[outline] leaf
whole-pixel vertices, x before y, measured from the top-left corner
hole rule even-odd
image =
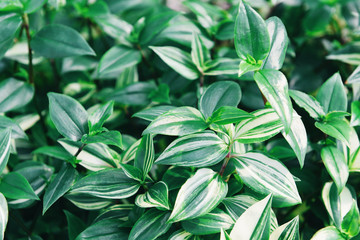
[[[0,2],[0,11],[21,11],[23,8],[23,4],[19,1],[21,0],[4,0]]]
[[[210,166],[214,165],[224,159],[229,152],[227,144],[213,132],[208,131],[201,133],[197,133],[184,136],[177,139],[170,144],[155,161],[156,164],[160,164],[181,166],[202,167]]]
[[[201,97],[199,101],[199,109],[204,115],[206,119],[211,116],[213,112],[224,106],[228,106],[237,107],[241,99],[241,94],[242,96],[241,90],[239,86],[236,82],[224,81],[220,81],[222,82],[217,82],[210,85],[206,90]]]
[[[256,111],[252,113],[255,117],[250,119],[245,120],[236,125],[234,137],[235,140],[242,143],[252,143],[261,142],[266,140],[274,136],[280,132],[284,127],[277,114],[273,109],[262,109]]]
[[[32,13],[36,11],[42,7],[47,1],[48,0],[21,0],[22,3],[24,7],[24,12],[27,13]]]
[[[292,119],[292,111],[293,111],[291,102],[288,91],[288,85],[286,77],[279,71],[270,69],[260,70],[259,72],[255,73],[254,78],[259,88],[263,94],[277,113],[283,123],[285,128],[285,133],[289,133]]]
[[[118,219],[106,219],[101,221],[100,221],[93,224],[88,227],[83,231],[76,237],[76,240],[89,240],[102,239],[106,238],[108,239],[127,240],[128,238],[128,229],[122,226],[125,226],[124,222]]]
[[[16,172],[12,172],[7,174],[2,178],[0,185],[0,191],[5,197],[15,199],[30,199],[39,200],[39,198],[36,194],[27,180],[20,174]]]
[[[3,57],[6,52],[11,46],[13,42],[13,39],[16,33],[20,27],[22,23],[22,21],[21,16],[15,13],[8,13],[6,14],[1,14],[0,17],[0,30],[2,34],[1,33],[0,40],[0,59]],[[0,3],[0,12],[2,7],[2,3]]]
[[[151,209],[140,217],[132,228],[129,236],[129,240],[154,240],[161,235],[167,232],[171,225],[168,221],[170,213],[161,211],[155,209]]]
[[[244,61],[241,61],[239,66],[238,77],[239,77],[249,72],[253,72],[259,70],[261,68],[262,64],[262,62],[254,63],[250,63],[246,60],[242,60]]]
[[[239,9],[238,14],[235,21],[235,45],[236,51],[238,55],[242,60],[246,60],[249,56],[253,57],[256,61],[265,59],[269,53],[270,47],[270,39],[268,31],[265,22],[259,14],[246,3],[241,0],[239,5]]]
[[[351,104],[351,115],[350,126],[360,126],[360,101],[353,101]]]
[[[327,80],[320,88],[316,97],[317,99],[323,107],[324,111],[327,113],[333,111],[347,111],[347,97],[344,86],[342,82],[341,77],[339,73],[335,73],[332,77]]]
[[[330,226],[323,228],[316,232],[314,236],[310,239],[313,240],[325,240],[323,239],[330,240],[343,240],[347,239],[343,237],[339,230],[335,229],[337,228],[333,226]]]
[[[248,208],[240,217],[236,222],[233,229],[230,234],[231,239],[245,239],[243,240],[269,239],[270,231],[270,212],[271,208],[272,196],[268,195],[267,197]]]
[[[284,224],[279,227],[273,232],[272,232],[270,236],[270,240],[300,240],[299,231],[299,217],[297,216],[290,221]]]
[[[221,228],[220,239],[221,240],[232,240],[230,236],[229,236],[227,232],[222,229]]]
[[[337,187],[338,193],[341,193],[342,190],[346,184],[349,174],[349,170],[343,153],[335,147],[333,146],[326,146],[321,149],[321,157],[328,172],[331,177],[334,181]]]
[[[128,178],[122,169],[106,169],[93,173],[82,178],[76,182],[70,190],[70,194],[86,194],[97,197],[101,198],[112,199],[122,199],[127,198],[135,194],[138,190],[140,186],[138,182]]]
[[[95,222],[106,219],[115,218],[119,219],[122,218],[127,218],[131,212],[134,207],[134,204],[115,204],[103,210],[99,214],[94,221]]]
[[[43,207],[42,214],[44,215],[47,210],[61,197],[71,188],[71,186],[74,182],[77,175],[77,171],[71,165],[65,164],[67,165],[63,165],[59,172],[56,176],[50,183],[45,191],[45,193],[43,199]]]
[[[10,78],[5,80],[0,83],[0,112],[6,112],[14,110],[22,107],[29,103],[32,99],[34,94],[34,90],[33,86],[27,83],[20,81],[17,80],[13,78]]]
[[[192,176],[193,176],[193,173],[190,168],[180,167],[170,167],[165,173],[162,178],[162,182],[163,181],[167,184],[169,191],[176,189],[179,189],[186,181],[186,180]]]
[[[320,119],[324,117],[325,116],[325,112],[323,108],[317,100],[312,96],[297,90],[289,90],[289,95],[291,96],[298,106],[304,108],[309,114],[312,118],[316,119]]]
[[[168,65],[175,71],[187,79],[192,80],[198,79],[200,75],[195,65],[192,61],[190,54],[189,54],[178,48],[168,46],[160,47],[151,46],[150,48]]]
[[[234,75],[238,74],[240,61],[239,59],[223,58],[218,58],[213,60],[206,63],[206,69],[204,75],[214,76],[221,75]]]
[[[350,146],[350,142],[349,142],[351,130],[351,128],[346,120],[340,119],[336,119],[338,120],[332,120],[324,122],[315,122],[315,126],[320,129],[320,130],[326,134],[335,138],[343,142],[347,145]]]
[[[162,181],[155,183],[146,193],[138,195],[136,198],[135,203],[138,206],[144,208],[156,207],[162,210],[169,210],[170,208],[168,198],[168,188],[166,184]]]
[[[241,121],[247,119],[255,117],[251,114],[246,112],[246,111],[239,109],[235,107],[227,106],[222,106],[214,112],[212,114],[207,120],[208,122],[213,123],[220,125],[224,125],[232,123],[237,123]]]
[[[193,62],[197,67],[199,71],[203,72],[205,69],[205,63],[210,60],[211,60],[210,53],[206,46],[203,43],[199,35],[200,34],[194,33],[193,36],[191,48],[191,57]]]
[[[174,136],[180,136],[202,131],[208,127],[203,116],[197,109],[190,107],[179,107],[162,114],[158,117],[144,130],[143,135],[151,133],[154,134],[160,134]]]
[[[122,19],[120,19],[117,15],[108,13],[108,14],[104,15],[94,16],[93,19],[98,26],[108,35],[113,38],[118,39],[122,39],[129,35],[133,29],[132,25]]]
[[[41,154],[58,159],[62,160],[67,161],[72,158],[72,155],[63,148],[59,146],[45,146],[38,148],[31,153],[35,154]]]
[[[8,220],[8,207],[6,199],[2,193],[0,193],[0,224],[1,222],[0,229],[0,238],[3,239],[4,239],[4,235],[6,227]]]
[[[231,216],[234,221],[235,221],[251,206],[257,202],[259,202],[255,198],[249,195],[241,194],[242,195],[238,195],[231,197],[226,197],[222,202],[222,203],[225,207],[226,212]]]
[[[195,235],[206,235],[211,234],[218,233],[222,230],[220,229],[226,230],[230,228],[234,223],[234,222],[230,216],[220,209],[216,208],[212,211],[202,216],[193,219],[187,220],[181,222],[181,225],[186,231],[191,233]]]
[[[141,53],[137,50],[124,46],[118,45],[120,46],[115,46],[109,49],[102,57],[100,61],[98,66],[97,73],[99,78],[116,78],[123,71],[127,68],[134,66],[140,62],[141,62]]]
[[[139,182],[142,182],[143,180],[143,174],[142,170],[138,168],[128,164],[120,164],[126,175],[126,176]]]
[[[81,140],[82,142],[87,144],[94,143],[101,143],[116,146],[121,149],[123,148],[122,141],[122,137],[119,131],[107,131],[105,132],[99,133],[93,136],[85,135],[83,136]]]
[[[261,153],[249,152],[236,157],[232,158],[235,165],[236,170],[244,184],[253,190],[263,195],[272,194],[273,196],[273,207],[281,207],[292,206],[301,203],[301,199],[296,186],[292,175],[286,167],[279,161],[266,156]]]
[[[9,156],[10,156],[11,138],[11,131],[10,129],[0,130],[0,175],[3,172],[8,162]]]
[[[359,83],[360,81],[360,64],[352,73],[347,79],[346,82],[346,84],[352,84]]]
[[[270,39],[270,51],[268,55],[265,59],[263,65],[263,69],[273,69],[278,70],[282,68],[284,62],[289,41],[286,29],[282,21],[277,17],[271,17],[266,20],[266,24]]]
[[[68,96],[62,94],[54,93],[48,93],[49,103],[49,107],[50,117],[59,133],[65,137],[71,140],[76,141],[80,140],[83,135],[88,132],[88,128],[87,123],[88,115],[86,111],[81,104],[74,99]]]
[[[64,197],[77,207],[81,209],[88,210],[99,210],[103,209],[113,203],[113,200],[109,199],[101,198],[92,196],[88,194],[80,193],[75,193],[71,194],[67,193]]]
[[[88,44],[82,36],[75,30],[71,28],[64,25],[56,24],[52,24],[44,27],[34,36],[31,42],[31,46],[35,53],[47,58],[61,58],[74,56],[87,55],[96,55],[92,48]]]
[[[360,53],[359,55],[360,48],[360,44],[358,41],[354,41],[352,42],[351,42],[346,45],[338,50],[334,51],[332,51],[327,57],[326,55],[326,59],[333,60],[337,60],[348,64],[355,65],[360,65]]]
[[[68,211],[64,210],[64,212],[66,216],[67,221],[68,231],[69,240],[74,240],[86,227],[85,223],[79,218],[73,214]]]
[[[8,128],[12,130],[11,133],[11,137],[14,139],[26,139],[28,138],[24,131],[22,129],[16,122],[9,118],[4,116],[0,116],[0,130],[8,129]]]
[[[282,133],[284,137],[291,147],[295,153],[299,162],[301,168],[304,166],[305,156],[307,152],[307,148],[308,142],[306,130],[303,122],[302,121],[300,116],[293,109],[293,118],[291,124],[289,133],[285,133],[283,129]]]
[[[71,72],[82,71],[88,71],[93,69],[96,68],[97,64],[97,60],[93,57],[85,56],[74,56],[76,57],[71,57],[63,58],[62,63],[61,72],[62,74]]]
[[[176,108],[176,107],[168,105],[163,105],[161,106],[157,106],[142,110],[134,114],[132,117],[137,117],[145,120],[152,121],[162,114],[168,111]]]
[[[227,183],[222,180],[221,176],[212,170],[207,168],[202,168],[197,171],[195,175],[188,179],[185,183],[180,189],[177,196],[173,210],[169,219],[170,222],[176,222],[188,219],[192,219],[203,215],[211,211],[223,200],[227,193],[228,188]]]
[[[137,149],[134,164],[134,166],[142,170],[143,176],[142,178],[144,181],[148,173],[151,169],[154,162],[155,154],[154,146],[153,141],[151,134],[147,134],[142,137],[142,138],[140,143]]]
[[[168,240],[200,240],[200,237],[195,235],[192,235],[191,233],[184,231],[186,230],[181,229],[175,232],[170,236]]]
[[[359,225],[360,216],[359,215],[359,210],[357,206],[357,202],[354,200],[351,208],[347,214],[344,217],[341,224],[341,231],[346,233],[347,236],[353,237],[359,234],[360,230]]]
[[[89,131],[90,133],[95,132],[95,133],[102,130],[102,127],[106,120],[112,115],[114,106],[114,101],[110,101],[105,104],[96,109],[96,110],[89,115],[88,121]]]

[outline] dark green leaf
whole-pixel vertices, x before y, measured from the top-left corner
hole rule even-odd
[[[98,215],[94,221],[95,222],[106,219],[115,218],[119,219],[121,218],[125,218],[129,216],[129,214],[134,207],[134,204],[116,204],[102,210],[100,214]]]
[[[83,231],[76,237],[76,240],[104,240],[108,239],[127,240],[128,238],[128,229],[124,227],[121,225],[125,225],[123,221],[116,219],[106,219],[101,221],[100,221],[93,224],[88,227]]]
[[[352,205],[352,206],[348,213],[345,215],[342,221],[341,226],[341,230],[347,234],[348,236],[353,237],[359,234],[360,229],[359,226],[359,222],[360,218],[359,214],[359,210],[357,206],[357,203],[354,199]]]
[[[11,133],[10,129],[0,130],[0,174],[2,173],[6,166],[9,158],[10,153],[11,141]]]
[[[143,174],[142,170],[138,168],[128,164],[120,164],[126,175],[128,177],[137,181],[142,182],[143,180]]]
[[[112,101],[110,101],[96,109],[95,111],[90,114],[88,119],[89,131],[90,133],[95,132],[95,133],[102,130],[102,127],[106,120],[110,117],[113,112],[114,102]]]
[[[27,13],[32,13],[36,11],[42,7],[47,1],[48,0],[21,0],[22,3],[24,7],[24,12]]]
[[[64,209],[64,213],[65,213],[68,225],[68,232],[69,240],[74,240],[86,227],[85,223],[79,218],[71,213],[65,210]]]
[[[175,108],[174,106],[166,105],[162,106],[157,106],[142,110],[134,114],[133,117],[136,117],[150,121],[152,121],[156,119],[157,117],[166,112]]]
[[[0,112],[6,112],[14,110],[22,107],[29,103],[32,99],[34,94],[34,90],[33,86],[27,83],[20,81],[17,80],[13,78],[10,78],[0,83]]]
[[[151,169],[154,162],[155,154],[153,139],[151,135],[152,134],[147,134],[142,137],[142,138],[140,143],[137,149],[134,164],[134,166],[142,170],[143,175],[142,179],[144,180]]]
[[[12,130],[11,133],[11,137],[14,139],[18,139],[18,138],[22,139],[26,139],[28,138],[24,131],[21,128],[16,122],[9,118],[4,116],[0,116],[0,130],[8,129],[8,128]]]
[[[296,103],[298,105],[306,110],[309,114],[309,115],[315,119],[320,119],[324,117],[325,116],[325,112],[323,108],[317,100],[312,96],[296,90],[289,90],[289,94],[293,99]]]
[[[14,36],[17,31],[21,25],[22,21],[21,16],[15,13],[8,13],[6,14],[0,14],[0,30],[2,34],[1,33],[0,40],[0,59],[3,57],[6,52],[11,46],[12,45]],[[2,3],[0,3],[0,12],[2,7]]]
[[[328,135],[333,137],[343,142],[347,145],[350,146],[350,141],[349,143],[350,138],[351,128],[346,120],[341,119],[337,119],[335,120],[327,121],[322,123],[320,122],[316,122],[315,125],[318,128],[323,132]]]
[[[334,51],[333,51],[325,58],[332,60],[336,60],[344,62],[349,64],[356,65],[360,65],[360,53],[359,55],[360,49],[360,42],[356,41],[352,42],[351,42],[346,45],[338,50]]]
[[[165,182],[160,181],[155,184],[145,193],[137,196],[135,202],[137,206],[144,208],[156,207],[162,210],[169,210],[170,208],[168,198],[168,188]]]
[[[214,112],[212,114],[207,120],[208,122],[213,123],[220,125],[223,125],[233,123],[237,123],[241,121],[247,119],[255,117],[251,114],[250,114],[243,110],[239,109],[235,107],[227,106],[222,106]]]
[[[193,173],[190,168],[180,167],[170,167],[165,173],[163,176],[162,181],[164,181],[167,185],[169,190],[179,189],[186,181],[189,178],[193,175]]]
[[[41,154],[58,159],[62,160],[67,161],[72,158],[72,155],[63,148],[58,146],[43,146],[45,147],[41,147],[32,152],[34,154]]]
[[[0,188],[0,192],[5,196],[8,198],[17,199],[30,199],[39,200],[38,196],[36,194],[29,183],[24,176],[16,172],[12,172],[7,174],[1,179]]]
[[[101,143],[116,146],[122,149],[122,137],[119,131],[107,131],[105,132],[99,133],[95,135],[91,136],[87,135],[84,135],[81,140],[82,142],[87,144],[92,143]]]

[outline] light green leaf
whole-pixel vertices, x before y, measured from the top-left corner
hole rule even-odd
[[[209,50],[207,48],[203,43],[199,35],[200,34],[194,33],[193,36],[192,44],[191,49],[191,57],[193,62],[197,67],[199,71],[203,72],[205,69],[205,63],[211,59]]]
[[[335,119],[337,120],[332,120],[324,122],[315,122],[315,126],[320,129],[320,130],[326,134],[335,138],[343,142],[347,145],[349,146],[351,145],[349,141],[350,138],[351,128],[346,120],[342,119]]]
[[[255,240],[262,239],[269,239],[270,233],[270,217],[272,197],[273,196],[269,195],[267,197],[248,208],[240,217],[236,222],[233,229],[230,234],[231,239]]]
[[[86,111],[80,103],[74,99],[68,96],[62,94],[54,93],[48,93],[50,114],[51,119],[59,133],[65,137],[74,141],[80,140],[83,135],[88,132],[88,128],[87,123],[88,115]]]
[[[2,193],[0,193],[0,239],[4,239],[4,234],[8,220],[8,207],[6,199]]]
[[[239,109],[235,107],[227,106],[222,106],[214,112],[212,114],[207,120],[208,122],[213,123],[220,125],[224,125],[232,123],[237,123],[241,121],[247,119],[255,117],[251,114],[246,112],[246,111]]]
[[[226,81],[220,81],[222,82],[217,82],[210,85],[202,95],[199,101],[199,109],[204,115],[206,119],[211,116],[213,112],[224,106],[228,106],[237,107],[241,99],[242,94],[239,86],[236,82]]]
[[[6,166],[9,158],[10,153],[11,141],[11,131],[10,129],[0,130],[0,173],[1,175]]]
[[[71,189],[69,193],[72,194],[86,194],[97,197],[101,198],[112,199],[122,199],[127,198],[135,194],[138,190],[140,186],[138,182],[128,178],[122,169],[106,169],[88,175],[82,178],[75,183]]]
[[[134,114],[132,117],[136,117],[150,121],[152,121],[156,119],[157,117],[166,112],[175,108],[177,108],[176,107],[168,105],[164,105],[162,106],[157,106],[142,110]]]
[[[143,174],[142,180],[146,180],[145,179],[148,173],[151,169],[153,165],[155,156],[155,152],[154,147],[153,138],[151,134],[147,134],[142,137],[142,138],[140,143],[137,149],[134,164],[134,166],[142,170],[142,174]]]
[[[346,84],[350,84],[359,83],[360,81],[360,64],[352,73],[347,79],[346,82]]]
[[[343,153],[335,147],[333,146],[326,146],[321,149],[321,157],[328,172],[331,177],[334,181],[337,187],[338,193],[341,193],[342,190],[346,184],[349,174],[349,170]]]
[[[158,117],[144,130],[143,134],[148,134],[150,133],[155,134],[159,134],[175,136],[180,136],[202,131],[208,127],[203,116],[197,109],[190,107],[178,107],[163,114]]]
[[[70,165],[66,164],[61,168],[59,172],[56,176],[50,183],[45,191],[45,193],[43,199],[43,207],[42,214],[44,215],[47,210],[61,197],[70,189],[77,175],[77,171]]]
[[[342,82],[341,77],[339,73],[336,73],[326,81],[320,88],[316,97],[317,99],[323,107],[323,108],[326,114],[327,113],[333,111],[347,111],[347,97],[344,86]]]
[[[220,239],[221,240],[232,240],[228,233],[222,229],[221,228]]]
[[[5,197],[13,199],[30,199],[39,200],[39,198],[34,191],[29,183],[25,177],[20,174],[16,172],[12,172],[7,174],[2,178],[0,185],[0,191]]]
[[[188,179],[185,183],[181,188],[177,196],[173,210],[168,221],[175,222],[181,221],[187,219],[192,219],[204,215],[212,210],[223,200],[227,193],[228,188],[227,183],[223,181],[220,175],[212,170],[207,168],[202,168],[197,171],[195,175]]]
[[[159,236],[167,232],[171,225],[168,221],[170,213],[161,211],[155,209],[151,209],[140,217],[131,230],[129,237],[129,240],[155,240]]]
[[[314,236],[310,239],[313,240],[325,240],[323,239],[330,240],[346,240],[346,238],[344,238],[340,232],[336,227],[332,226],[328,226],[328,227],[323,228],[316,232]]]
[[[217,58],[217,59],[210,61],[206,63],[206,68],[204,75],[214,76],[221,75],[234,75],[238,74],[240,61],[239,59],[223,58]]]
[[[355,65],[360,65],[360,53],[359,55],[360,49],[360,42],[358,41],[353,41],[338,50],[334,51],[333,51],[325,58],[328,59],[333,60],[337,60],[348,64]],[[319,15],[315,17],[319,18]]]
[[[76,240],[97,240],[108,239],[127,240],[128,238],[128,228],[126,228],[124,222],[118,219],[104,219],[106,220],[99,221],[93,224],[88,227],[76,237]]]
[[[87,144],[92,143],[101,143],[109,145],[117,146],[118,148],[122,149],[123,145],[122,144],[122,137],[119,131],[112,130],[114,131],[108,131],[96,134],[97,135],[90,136],[86,134],[83,136],[81,140],[82,142]]]
[[[109,14],[92,17],[94,18],[93,19],[100,28],[108,35],[113,38],[122,40],[124,37],[128,36],[133,29],[132,25],[122,19],[120,19],[117,15],[108,13]]]
[[[62,160],[67,161],[72,158],[72,155],[63,148],[59,146],[45,146],[41,147],[32,152],[34,154],[41,154],[58,159]]]
[[[351,115],[350,126],[360,126],[360,101],[353,101],[351,104]]]
[[[92,48],[88,44],[84,38],[75,30],[71,28],[64,25],[56,24],[52,24],[44,27],[34,36],[31,42],[31,46],[35,53],[47,58],[60,58],[73,56],[88,55],[96,55]]]
[[[5,80],[0,83],[0,112],[6,112],[14,110],[22,107],[29,103],[32,99],[34,94],[34,87],[31,85],[22,81],[19,81],[13,78],[10,78]]]
[[[65,210],[64,211],[67,220],[68,232],[69,240],[74,240],[86,227],[85,223],[78,217],[71,213]]]
[[[23,5],[20,0],[2,0],[0,3],[0,11],[21,11],[23,9]]]
[[[22,21],[21,16],[15,13],[7,13],[5,14],[0,14],[0,32],[2,33],[0,37],[0,59],[3,57],[7,50],[11,47],[15,33],[16,33],[21,25]],[[2,7],[2,3],[0,3],[0,12]],[[20,7],[22,7],[21,5],[20,3]]]
[[[249,72],[253,72],[259,70],[261,68],[262,64],[262,62],[252,63],[250,63],[246,60],[242,60],[244,61],[241,61],[239,66],[238,77],[239,77]]]
[[[222,230],[220,229],[226,230],[230,228],[234,223],[233,219],[227,214],[219,208],[216,208],[212,211],[202,216],[193,219],[187,220],[181,222],[182,227],[188,232],[189,232],[195,235],[206,235],[211,234],[218,233]]]
[[[256,117],[246,120],[245,120],[236,125],[234,139],[242,143],[252,143],[261,142],[266,140],[274,136],[280,132],[284,128],[282,123],[277,113],[272,109],[261,109],[251,113]]]
[[[266,70],[261,70],[254,75],[255,80],[259,88],[263,94],[277,113],[283,123],[285,128],[285,132],[288,133],[290,130],[292,118],[292,111],[293,111],[291,102],[288,91],[288,85],[287,80],[284,74],[279,71],[270,69],[264,69]]]
[[[226,143],[213,132],[208,131],[203,133],[197,133],[184,136],[177,139],[170,144],[155,161],[156,164],[160,164],[182,166],[200,167],[204,167],[214,165],[224,159],[228,152],[228,147]]]
[[[136,205],[143,208],[149,208],[154,207],[158,208],[162,210],[169,210],[170,208],[168,198],[168,188],[166,184],[162,181],[155,183],[146,193],[137,196],[135,202]]]
[[[324,117],[325,116],[325,112],[323,108],[317,100],[312,96],[297,90],[289,90],[289,94],[294,101],[295,101],[297,105],[305,109],[313,119],[320,119]]]
[[[239,6],[239,11],[235,21],[235,47],[238,55],[242,60],[246,60],[249,56],[253,57],[256,61],[265,59],[269,53],[270,47],[270,39],[268,31],[265,22],[259,14],[246,3],[242,0],[241,0]]]
[[[120,46],[115,46],[109,49],[102,57],[99,63],[97,71],[98,77],[103,78],[115,78],[119,76],[121,72],[122,72],[127,68],[131,67],[137,64],[141,61],[141,53],[137,50],[124,46],[118,45]]]
[[[267,29],[269,34],[270,40],[270,51],[268,55],[264,61],[263,66],[264,69],[273,69],[278,70],[282,67],[285,57],[289,41],[285,26],[282,22],[278,17],[271,17],[266,20]]]
[[[344,217],[341,224],[341,231],[346,233],[347,236],[353,237],[359,234],[360,230],[359,226],[359,222],[360,218],[359,211],[357,204],[358,203],[354,200],[351,208],[347,214]]]
[[[48,0],[21,0],[22,3],[24,7],[24,12],[27,13],[32,13],[40,9],[47,1]]]
[[[167,64],[175,71],[184,77],[190,80],[194,80],[198,78],[199,78],[200,74],[198,71],[196,66],[192,61],[190,54],[178,48],[168,46],[160,47],[156,47],[152,46],[151,49]]]
[[[273,206],[280,207],[292,206],[301,203],[301,199],[300,197],[292,175],[289,171],[280,161],[271,158],[261,153],[250,152],[239,156],[232,158],[233,163],[235,164],[236,170],[245,185],[257,192],[264,195],[272,193],[273,197]]]
[[[105,104],[96,109],[96,110],[89,115],[88,121],[89,131],[90,133],[94,132],[95,133],[102,130],[102,127],[105,122],[111,115],[113,113],[114,101],[110,101]]]
[[[297,216],[290,221],[284,224],[279,227],[273,232],[272,232],[270,236],[270,240],[300,240],[299,231],[299,217]]]

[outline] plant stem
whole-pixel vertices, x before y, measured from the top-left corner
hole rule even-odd
[[[28,51],[28,55],[29,67],[28,71],[29,77],[29,83],[33,85],[34,85],[33,67],[33,63],[32,59],[33,59],[31,46],[30,44],[31,38],[29,26],[29,21],[28,16],[26,13],[22,16],[23,22],[23,27],[25,30],[27,39]]]
[[[77,157],[87,144],[85,143],[83,143],[75,154],[74,156]]]
[[[224,162],[219,173],[221,177],[222,175],[223,177],[223,174],[230,159],[230,151],[225,158]]]
[[[201,74],[200,79],[200,93],[202,96],[203,92],[204,80],[204,76],[205,75]]]

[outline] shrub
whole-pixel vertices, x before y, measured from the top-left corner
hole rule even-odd
[[[167,239],[171,240],[186,239],[272,239],[359,239],[360,216],[357,202],[360,165],[360,144],[357,131],[360,124],[359,66],[360,2],[351,0],[293,1],[215,1],[185,0],[177,11],[166,6],[166,1],[154,0],[121,1],[111,0],[2,0],[0,4],[0,113],[0,221],[1,239],[127,239],[136,240]]]

